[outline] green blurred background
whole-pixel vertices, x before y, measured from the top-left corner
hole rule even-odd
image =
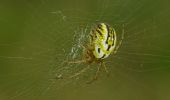
[[[87,0],[14,0],[1,0],[0,3],[0,100],[88,100],[146,100],[170,100],[170,49],[169,43],[170,12],[169,14],[170,9],[169,5],[170,1],[166,0]],[[101,73],[98,80],[91,84],[86,84],[86,81],[93,77],[96,70],[97,65],[93,65],[92,69],[87,71],[78,79],[73,79],[59,80],[53,79],[58,75],[69,74],[77,72],[81,68],[87,66],[86,64],[72,65],[63,65],[62,62],[69,58],[72,60],[74,54],[79,59],[81,55],[81,52],[70,52],[73,48],[77,50],[74,45],[84,40],[79,39],[84,35],[88,35],[91,27],[100,22],[104,22],[109,24],[114,27],[119,37],[120,37],[123,29],[125,30],[125,34],[123,42],[116,55],[112,55],[105,61],[111,75],[108,78],[103,70]]]

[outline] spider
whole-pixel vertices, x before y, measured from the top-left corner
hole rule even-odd
[[[89,43],[86,45],[81,45],[83,48],[83,55],[82,60],[72,61],[68,62],[69,64],[78,63],[86,63],[89,65],[78,72],[68,78],[73,78],[79,75],[84,72],[88,69],[90,68],[90,64],[95,63],[97,63],[99,65],[96,72],[94,77],[93,77],[91,81],[87,82],[90,83],[97,79],[99,74],[99,72],[102,66],[104,68],[107,74],[109,73],[105,64],[104,60],[111,54],[116,54],[116,53],[122,42],[124,33],[124,29],[123,32],[122,37],[118,44],[117,37],[117,35],[113,27],[112,27],[108,24],[104,23],[100,23],[91,29],[90,35],[89,33],[90,38]]]

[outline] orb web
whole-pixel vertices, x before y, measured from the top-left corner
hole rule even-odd
[[[111,75],[108,82],[115,84],[120,83],[123,85],[124,79],[139,81],[138,84],[142,85],[141,80],[137,79],[143,75],[169,69],[170,57],[168,45],[168,39],[167,26],[166,18],[167,20],[169,15],[165,16],[168,11],[164,7],[158,8],[160,5],[159,1],[152,3],[148,1],[140,1],[134,0],[133,3],[128,0],[117,0],[113,2],[112,0],[96,0],[95,3],[91,1],[83,2],[80,7],[77,0],[72,4],[61,2],[61,5],[56,6],[56,1],[41,0],[36,2],[24,1],[28,11],[26,19],[24,21],[22,29],[19,32],[16,39],[12,38],[8,39],[8,37],[12,37],[14,34],[7,34],[0,42],[1,53],[0,54],[1,73],[0,77],[2,77],[0,89],[1,87],[0,94],[1,98],[5,100],[16,100],[20,99],[29,100],[39,99],[44,100],[49,100],[49,98],[59,98],[64,96],[58,92],[78,87],[87,87],[86,82],[93,77],[98,65],[92,64],[90,69],[75,78],[70,79],[66,77],[72,75],[88,65],[84,63],[74,64],[67,64],[67,62],[75,60],[81,60],[83,49],[81,45],[87,44],[91,28],[97,24],[97,23],[104,22],[114,27],[118,36],[118,42],[121,38],[122,30],[125,32],[123,42],[115,55],[111,55],[106,61],[106,65],[108,68]],[[97,81],[102,82],[106,79],[105,74],[102,70],[100,77]],[[1,18],[2,23],[11,23],[4,19],[6,18]],[[148,11],[143,11],[144,7],[146,7]],[[61,95],[57,97],[56,92]],[[15,26],[15,24],[11,24],[11,26]]]

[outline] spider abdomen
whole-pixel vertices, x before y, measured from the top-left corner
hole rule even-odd
[[[110,26],[107,24],[103,23],[99,23],[93,30],[92,28],[91,37],[92,35],[91,42],[93,49],[93,55],[96,57],[94,58],[100,59],[104,59],[108,57],[115,48],[116,44],[116,33],[114,29]]]

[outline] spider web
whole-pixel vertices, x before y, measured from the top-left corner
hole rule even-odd
[[[26,11],[20,27],[17,27],[15,23],[13,24],[2,17],[0,21],[11,25],[10,27],[16,26],[20,31],[13,34],[3,34],[0,45],[1,50],[0,57],[0,64],[1,68],[0,73],[1,80],[0,87],[0,98],[3,100],[34,100],[67,99],[70,97],[79,99],[81,98],[85,99],[89,98],[94,99],[93,95],[98,95],[94,93],[102,93],[104,97],[108,97],[108,99],[115,98],[122,100],[126,93],[121,91],[130,91],[129,94],[135,92],[137,95],[146,100],[148,99],[163,98],[166,92],[160,89],[160,92],[155,92],[155,88],[163,88],[156,83],[152,86],[154,82],[159,82],[162,78],[166,78],[162,81],[166,83],[168,78],[170,75],[165,73],[169,70],[170,60],[169,45],[168,23],[168,6],[166,2],[156,1],[152,2],[145,0],[119,0],[111,1],[113,0],[77,1],[55,1],[41,0],[32,2],[24,0],[26,1],[19,2],[27,7],[22,11]],[[115,55],[112,55],[107,58],[105,62],[110,74],[110,78],[106,77],[105,72],[102,70],[98,80],[92,84],[88,85],[85,82],[89,80],[94,76],[98,65],[92,64],[90,69],[75,78],[69,79],[67,78],[88,65],[83,63],[77,64],[67,64],[68,61],[81,60],[83,50],[82,49],[81,45],[87,43],[88,39],[88,34],[93,26],[100,22],[104,22],[109,24],[114,27],[118,35],[118,42],[121,38],[123,29],[125,31],[123,42]],[[123,96],[116,96],[119,92]],[[80,97],[74,97],[79,93]],[[126,89],[121,87],[125,85]],[[16,7],[15,3],[11,4]],[[108,85],[107,90],[104,88]],[[135,89],[131,89],[132,85]],[[85,95],[87,91],[91,91]],[[90,97],[86,97],[89,93]],[[149,97],[145,96],[149,93]],[[158,75],[163,74],[162,77]],[[138,88],[141,91],[137,91]],[[140,92],[142,91],[147,93]]]

